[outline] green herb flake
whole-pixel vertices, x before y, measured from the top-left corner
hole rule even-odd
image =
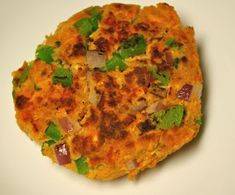
[[[155,112],[153,116],[155,121],[157,122],[157,127],[161,129],[167,129],[180,126],[181,125],[184,114],[184,107],[181,105],[177,105],[167,110],[159,111],[160,112]]]
[[[21,88],[21,85],[25,82],[28,77],[30,71],[33,65],[33,62],[30,62],[29,64],[28,62],[23,72],[20,77],[19,84],[18,84]]]
[[[12,95],[13,99],[15,99],[16,95],[16,93],[14,89],[13,88]]]
[[[148,69],[151,74],[153,77],[155,79],[160,81],[160,85],[166,87],[164,86],[168,86],[169,83],[171,78],[170,77],[170,73],[167,71],[161,71],[161,72],[157,70],[157,67],[153,66],[149,66]]]
[[[119,54],[114,53],[111,59],[107,61],[105,67],[103,67],[102,66],[101,71],[112,71],[116,69],[117,68],[119,68],[120,71],[124,71],[125,70],[127,66]]]
[[[179,58],[175,58],[173,62],[173,65],[177,70],[180,62],[180,59]]]
[[[53,60],[54,48],[50,46],[46,45],[39,45],[36,50],[36,58],[37,58],[47,63],[47,64],[51,64]]]
[[[170,81],[170,76],[169,72],[165,71],[161,72],[158,72],[156,75],[156,79],[157,79],[161,82],[160,85],[164,86],[168,86],[168,85]]]
[[[83,18],[79,20],[75,23],[74,22],[74,27],[78,30],[83,37],[87,37],[98,29],[98,25],[100,20],[101,20],[101,13],[97,10],[99,9],[95,7],[93,8],[92,8],[90,12],[91,12],[91,17]]]
[[[60,83],[64,85],[65,86],[71,86],[73,81],[72,74],[71,70],[69,69],[64,68],[62,67],[58,67],[55,71],[52,78],[54,84],[56,84]]]
[[[195,123],[200,126],[203,124],[203,120],[201,116],[195,119]]]
[[[143,35],[137,35],[123,42],[121,46],[120,51],[119,50],[120,55],[123,59],[135,56],[135,55],[139,55],[145,53],[147,45]]]
[[[51,122],[50,123],[45,131],[45,133],[47,136],[48,137],[56,141],[59,141],[60,140],[62,136],[59,128],[55,123]]]
[[[83,18],[81,19],[74,24],[74,26],[78,31],[79,29],[80,34],[85,37],[89,36],[92,33],[93,29],[93,28],[90,18]]]
[[[49,147],[54,144],[57,143],[53,140],[48,140],[44,142],[43,143],[41,147],[41,152],[43,153],[46,146],[50,146]]]
[[[36,91],[40,91],[41,89],[41,87],[35,83],[34,84],[34,88]]]
[[[76,163],[77,170],[79,174],[86,174],[88,173],[90,169],[87,162],[87,158],[86,157],[82,157],[76,160],[75,161],[75,165]]]
[[[175,42],[177,41],[173,38],[170,38],[165,41],[165,46],[171,48],[176,51],[180,49],[182,45],[181,43]]]

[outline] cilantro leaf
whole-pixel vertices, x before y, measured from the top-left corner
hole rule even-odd
[[[133,57],[133,56],[145,53],[147,45],[143,35],[137,35],[123,42],[123,44],[122,44],[119,52],[121,57],[124,59],[126,58]]]
[[[180,43],[176,42],[177,41],[173,38],[170,38],[165,41],[165,46],[170,48],[174,48],[172,49],[176,50],[180,49],[181,45]]]
[[[112,57],[112,58],[107,61],[105,66],[101,68],[101,71],[112,71],[116,69],[116,67],[118,67],[120,71],[124,71],[125,70],[127,66],[119,54],[115,53],[114,53]]]
[[[62,136],[60,132],[60,131],[59,127],[55,124],[56,123],[50,122],[46,130],[45,129],[45,133],[47,136],[48,137],[56,141],[60,140]]]
[[[30,62],[29,64],[28,62],[23,72],[20,77],[19,84],[18,85],[20,86],[25,82],[28,77],[30,71],[33,65],[33,62]]]
[[[77,30],[78,29],[82,36],[86,37],[90,35],[92,33],[93,29],[92,22],[91,24],[90,18],[83,18],[81,19],[74,24],[74,26]]]
[[[201,116],[195,119],[195,123],[199,125],[200,127],[203,123],[203,120]]]
[[[157,125],[158,128],[163,129],[167,129],[180,126],[181,125],[184,113],[184,107],[181,105],[177,105],[173,107],[168,109],[169,110],[164,110],[157,112],[154,113],[153,118],[154,116],[154,121],[156,121]]]
[[[180,59],[179,58],[175,58],[173,62],[173,65],[177,70],[180,62]]]
[[[50,46],[46,45],[39,45],[36,50],[36,58],[37,58],[49,64],[51,64],[53,60],[54,48]]]
[[[160,72],[157,71],[157,67],[150,66],[149,69],[148,67],[150,73],[151,73],[154,78],[160,81],[160,85],[165,86],[167,86],[169,84],[170,80],[170,75],[168,71],[160,71],[162,72],[158,71]]]
[[[82,157],[76,160],[75,161],[75,165],[76,163],[77,170],[79,174],[84,174],[88,173],[90,168],[89,167],[87,162],[87,158],[86,157]]]
[[[72,76],[72,71],[71,73],[70,69],[67,69],[62,67],[58,67],[55,71],[52,78],[54,84],[60,83],[64,85],[65,86],[71,86],[73,81]]]
[[[87,37],[98,29],[98,25],[100,20],[101,20],[101,14],[102,13],[98,12],[98,8],[94,7],[95,8],[92,8],[90,12],[91,12],[91,17],[83,18],[82,18],[75,23],[74,22],[74,27],[80,32],[83,37]]]

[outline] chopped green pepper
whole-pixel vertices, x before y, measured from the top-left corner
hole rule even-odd
[[[175,50],[180,49],[181,46],[180,43],[176,42],[177,41],[173,38],[170,38],[166,40],[165,43],[166,46],[174,49]]]
[[[145,53],[147,45],[143,35],[137,35],[123,42],[123,44],[122,44],[119,52],[121,57],[124,59],[129,57],[133,57],[133,56]]]
[[[124,71],[126,69],[126,65],[120,55],[116,53],[114,53],[112,57],[112,58],[107,61],[105,66],[101,68],[101,71],[111,71],[116,69],[116,67],[118,67],[120,71]]]
[[[52,78],[54,84],[60,83],[64,85],[65,86],[71,86],[73,81],[72,74],[72,73],[70,69],[67,69],[62,67],[58,67],[55,71]]]
[[[180,126],[180,125],[182,122],[183,117],[184,113],[184,107],[181,105],[177,105],[167,110],[163,110],[158,112],[155,112],[153,115],[153,119],[156,123],[158,128],[163,129],[167,129]]]
[[[177,70],[180,62],[180,59],[179,58],[175,58],[173,62],[173,65]]]
[[[91,17],[83,18],[77,21],[74,25],[74,26],[78,31],[79,29],[79,31],[83,37],[87,37],[98,29],[98,24],[101,18],[101,13],[96,9],[92,10],[91,11]]]
[[[34,89],[37,91],[41,90],[41,87],[35,83],[34,84]]]
[[[92,32],[93,28],[92,24],[90,20],[90,18],[83,18],[81,19],[74,24],[74,26],[77,30],[78,29],[82,36],[86,37],[90,35]]]
[[[50,46],[46,45],[39,45],[36,50],[36,58],[37,58],[49,64],[51,64],[53,60],[54,48]]]
[[[200,127],[202,125],[203,121],[202,117],[201,116],[195,119],[195,123],[199,125]]]
[[[82,157],[76,160],[75,161],[75,165],[76,163],[77,170],[79,174],[84,174],[88,173],[90,168],[89,167],[87,162],[87,158],[86,157]]]
[[[160,85],[165,86],[167,86],[169,84],[170,80],[170,75],[168,71],[163,71],[159,72],[157,71],[157,67],[150,66],[149,69],[150,72],[154,78],[160,81]]]
[[[45,131],[45,134],[50,138],[56,141],[60,140],[62,136],[59,128],[55,123],[51,122],[50,123]]]
[[[20,77],[19,84],[17,85],[21,86],[23,82],[24,83],[25,82],[33,65],[33,62],[30,62],[29,64],[28,62],[23,72]]]

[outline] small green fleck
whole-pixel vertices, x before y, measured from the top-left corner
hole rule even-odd
[[[29,64],[28,62],[23,72],[20,77],[19,84],[18,84],[21,88],[21,85],[25,82],[28,77],[30,71],[33,65],[33,62],[30,62]]]
[[[80,32],[83,37],[87,37],[98,29],[98,25],[100,20],[101,20],[101,14],[102,13],[98,12],[98,8],[97,10],[95,6],[94,9],[91,9],[91,17],[83,18],[79,20],[75,23],[74,22],[74,27]]]
[[[16,95],[16,93],[14,89],[13,88],[12,95],[13,99],[15,99]]]
[[[59,127],[55,124],[55,123],[51,122],[50,123],[45,131],[45,133],[47,136],[48,137],[56,141],[60,140],[62,136],[61,135]]]
[[[44,142],[43,143],[41,147],[41,151],[43,154],[43,151],[46,145],[49,146],[50,146],[56,143],[54,140],[48,140]]]
[[[55,71],[52,78],[54,84],[56,84],[60,83],[64,85],[65,86],[71,86],[73,81],[72,74],[71,70],[69,69],[64,68],[62,67],[58,67]]]
[[[139,55],[145,53],[147,45],[143,35],[137,35],[123,42],[121,46],[120,51],[119,50],[120,55],[123,59],[135,56],[135,55]]]
[[[81,19],[74,24],[74,26],[78,31],[79,29],[80,34],[85,37],[89,36],[92,32],[93,28],[92,24],[90,20],[90,18],[83,18]]]
[[[203,120],[201,116],[195,119],[195,123],[200,126],[203,124]]]
[[[86,174],[88,173],[90,169],[87,162],[87,158],[86,157],[82,157],[76,160],[75,161],[75,165],[76,163],[77,170],[79,174]]]
[[[181,125],[184,114],[184,107],[181,105],[177,105],[173,107],[166,110],[158,111],[160,112],[155,112],[153,116],[154,116],[154,119],[157,123],[157,127],[161,129],[167,129],[180,126]]]
[[[170,81],[170,76],[169,72],[165,71],[161,71],[163,72],[159,72],[156,74],[156,78],[161,82],[160,85],[164,86],[168,86],[168,85]]]
[[[54,45],[55,43],[55,47],[60,47],[61,46],[61,42],[59,41],[55,41]]]
[[[177,42],[176,41],[174,38],[169,38],[169,39],[165,41],[165,46],[168,47],[169,47],[176,51],[181,48],[181,44]]]
[[[47,63],[47,64],[51,64],[53,60],[54,48],[50,46],[46,45],[39,45],[36,50],[36,58],[37,58]]]
[[[175,58],[173,62],[173,65],[177,70],[180,62],[180,59],[179,58]]]
[[[34,89],[37,91],[41,90],[41,87],[35,83],[34,84]]]
[[[127,66],[119,54],[114,53],[111,59],[107,61],[105,67],[103,67],[102,66],[101,71],[112,71],[116,69],[118,67],[120,71],[124,71],[125,70]]]

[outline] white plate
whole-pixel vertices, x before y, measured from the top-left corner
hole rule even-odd
[[[235,172],[235,122],[234,118],[235,108],[235,75],[235,40],[235,11],[235,1],[231,0],[224,1],[204,0],[197,0],[165,1],[175,6],[184,23],[195,27],[196,36],[198,44],[205,81],[204,104],[205,124],[196,140],[179,151],[150,171],[145,171],[136,182],[130,182],[126,178],[108,182],[91,181],[51,163],[49,159],[41,155],[40,148],[26,137],[26,135],[20,131],[15,122],[13,104],[11,93],[12,88],[11,81],[11,72],[22,65],[22,61],[33,59],[36,46],[43,40],[45,35],[55,30],[57,24],[83,8],[97,4],[101,5],[112,1],[99,0],[101,1],[88,0],[84,1],[72,0],[29,1],[0,0],[0,88],[1,92],[0,103],[0,120],[1,124],[0,137],[0,195],[7,195],[52,195],[72,194],[121,195],[129,194],[138,195],[190,195],[219,195],[223,194],[230,195],[235,194],[234,176]],[[151,0],[147,1],[141,0],[118,1],[146,5],[156,4],[158,2]]]

